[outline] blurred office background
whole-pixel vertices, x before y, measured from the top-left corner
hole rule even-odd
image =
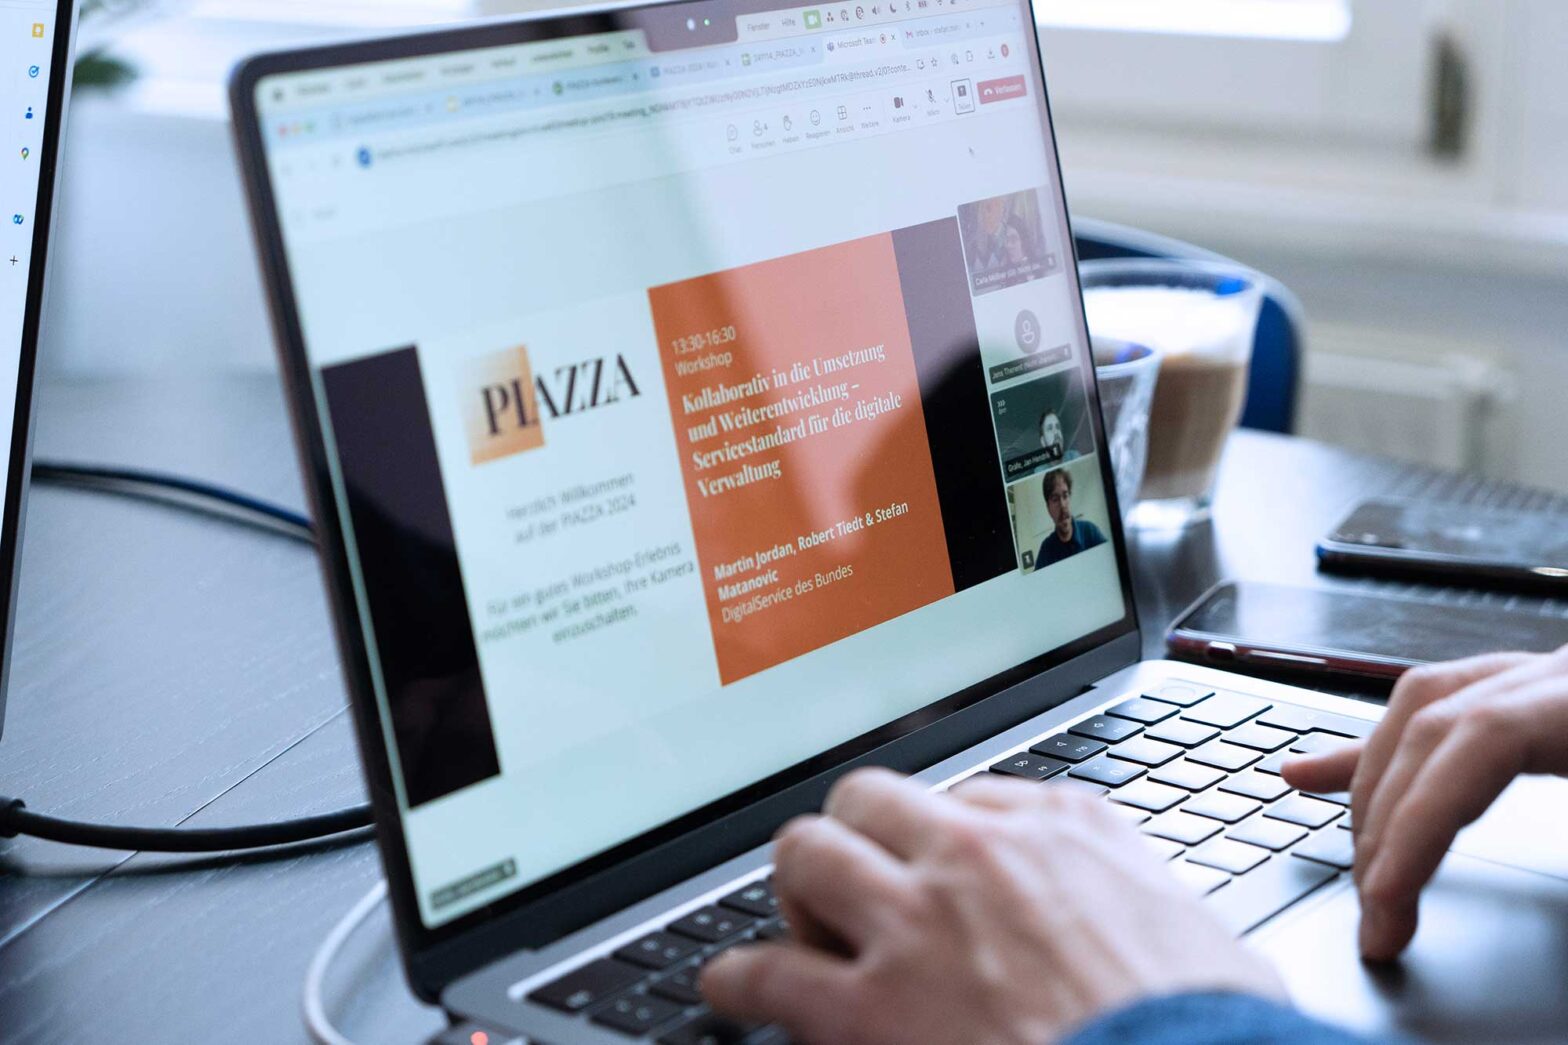
[[[1036,0],[1072,210],[1180,238],[1234,256],[1284,281],[1306,305],[1307,325],[1298,432],[1335,443],[1568,491],[1568,159],[1568,5],[1559,0]],[[500,0],[87,0],[83,40],[96,56],[94,78],[124,82],[80,91],[72,111],[45,367],[60,374],[103,376],[272,366],[271,346],[228,139],[224,82],[231,62],[251,50],[401,26],[513,12],[541,5]]]

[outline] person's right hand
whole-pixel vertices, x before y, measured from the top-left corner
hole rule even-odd
[[[1478,818],[1517,775],[1527,773],[1568,775],[1568,646],[1552,654],[1503,653],[1412,669],[1394,687],[1385,717],[1366,742],[1285,763],[1285,782],[1305,792],[1351,791],[1355,843],[1354,875],[1361,899],[1360,949],[1367,960],[1390,961],[1405,949],[1417,928],[1419,895],[1461,828]]]

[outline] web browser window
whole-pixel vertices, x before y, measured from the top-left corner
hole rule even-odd
[[[40,169],[55,33],[69,29],[55,24],[56,4],[51,0],[12,0],[0,4],[0,116],[8,130],[0,144],[5,149],[0,155],[0,205],[0,294],[0,404],[0,446],[12,447],[29,284],[40,184]],[[0,460],[0,485],[9,484],[9,455]]]
[[[348,537],[423,919],[434,927],[953,694],[1125,619],[1063,203],[1022,4],[904,0],[731,15],[721,42],[686,48],[635,29],[262,78],[256,96],[294,291]],[[711,35],[720,4],[690,4],[693,36]]]

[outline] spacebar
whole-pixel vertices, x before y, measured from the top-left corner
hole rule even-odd
[[[1280,853],[1251,872],[1234,879],[1226,886],[1217,890],[1207,898],[1222,922],[1238,935],[1246,933],[1337,876],[1336,869]]]

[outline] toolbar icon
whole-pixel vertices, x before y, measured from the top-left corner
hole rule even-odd
[[[20,151],[20,155],[21,159],[26,160],[30,158],[31,153],[30,148],[24,146]]]
[[[27,71],[29,78],[37,78],[40,74],[41,70],[39,66],[35,64],[29,66]]]
[[[44,37],[46,28],[44,23],[38,22],[32,23],[31,32],[32,37],[36,39],[41,39]]]
[[[24,218],[22,214],[18,213],[12,215],[12,223],[19,226],[24,223]]]
[[[805,11],[803,15],[803,20],[805,28],[809,30],[813,30],[821,28],[822,20],[820,12],[814,9]]]
[[[30,106],[26,108],[24,119],[31,120],[34,118],[34,113],[33,108]]]
[[[955,112],[961,114],[973,112],[975,107],[971,82],[967,79],[960,79],[952,82],[951,87],[953,94],[953,100]]]

